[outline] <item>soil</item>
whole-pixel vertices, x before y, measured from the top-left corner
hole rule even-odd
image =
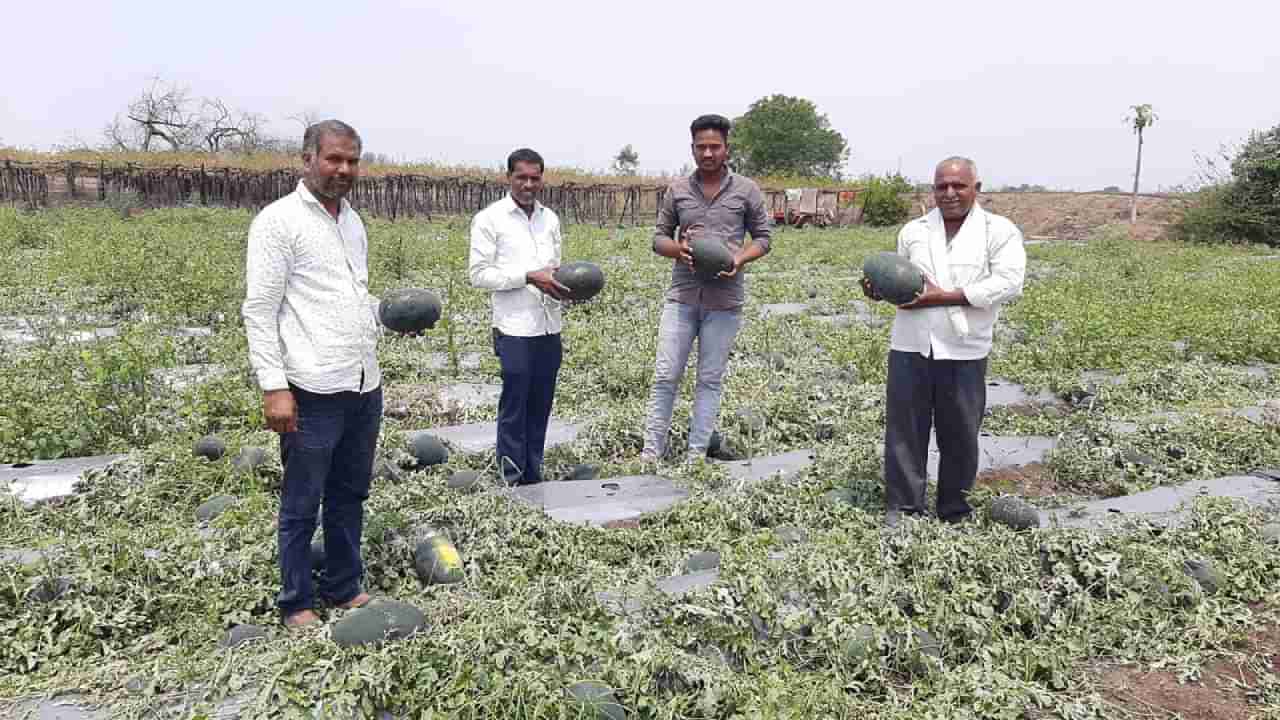
[[[1241,665],[1230,659],[1217,660],[1203,667],[1198,680],[1181,683],[1173,673],[1166,671],[1150,671],[1132,666],[1116,666],[1101,670],[1096,678],[1101,696],[1120,713],[1116,717],[1155,718],[1180,718],[1184,720],[1248,720],[1259,717],[1262,708],[1253,700],[1259,686],[1268,679],[1246,665],[1261,667],[1261,672],[1276,676],[1272,681],[1280,680],[1280,625],[1266,625],[1250,633],[1241,649],[1245,662]]]
[[[1078,241],[1087,239],[1103,226],[1113,225],[1123,229],[1133,240],[1148,241],[1162,239],[1168,228],[1179,218],[1186,203],[1184,198],[1174,196],[1138,195],[1138,223],[1132,227],[1128,224],[1131,195],[1123,193],[1006,192],[980,194],[979,203],[987,210],[1009,218],[1020,228],[1027,240],[1047,240]],[[922,194],[915,197],[913,212],[933,208],[932,196]]]
[[[1030,463],[1022,466],[1007,468],[994,468],[978,474],[976,484],[979,488],[987,488],[1003,494],[1013,494],[1027,498],[1040,498],[1060,495],[1066,492],[1056,484],[1049,469],[1043,463]]]

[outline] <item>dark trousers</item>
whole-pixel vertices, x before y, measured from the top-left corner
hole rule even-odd
[[[553,403],[558,371],[563,360],[560,334],[523,337],[502,334],[494,329],[494,348],[500,362],[503,385],[499,401],[497,428],[497,456],[501,477],[510,484],[534,484],[542,481],[542,465],[546,435]]]
[[[951,521],[962,520],[973,511],[966,498],[976,479],[979,456],[978,437],[985,409],[987,360],[938,360],[912,352],[891,351],[889,355],[886,399],[885,464],[885,501],[887,510],[916,514],[926,512],[927,461],[931,425],[936,435],[940,456],[938,484],[937,514],[940,519]]]
[[[326,566],[322,574],[320,596],[335,604],[347,602],[360,593],[363,568],[360,554],[363,519],[363,503],[368,497],[377,438],[380,428],[383,405],[382,388],[364,393],[350,392],[316,394],[291,386],[297,409],[297,431],[282,434],[280,447],[284,474],[278,533],[279,557],[283,586],[276,603],[285,615],[315,606],[310,548],[322,502]]]

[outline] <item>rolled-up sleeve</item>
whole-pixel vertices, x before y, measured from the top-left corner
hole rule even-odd
[[[676,192],[673,187],[668,187],[660,204],[653,242],[653,246],[656,251],[659,239],[673,239],[678,222],[678,218],[675,208],[675,198]]]
[[[965,286],[963,292],[970,305],[980,308],[987,308],[1014,300],[1022,294],[1025,275],[1026,257],[1022,233],[1010,222],[1000,233],[993,232],[989,252],[989,274],[978,281]]]
[[[250,226],[246,259],[246,296],[241,309],[248,343],[250,363],[262,391],[287,389],[288,382],[284,368],[279,328],[279,312],[293,260],[290,240],[274,217],[260,215]]]
[[[766,253],[771,249],[771,238],[772,218],[766,206],[763,192],[758,187],[754,186],[744,199],[746,207],[746,229],[754,243],[760,244]]]
[[[527,284],[524,270],[517,268],[502,269],[498,264],[497,238],[494,230],[487,221],[486,214],[483,212],[476,215],[471,225],[469,263],[469,279],[474,287],[494,291],[517,289]]]

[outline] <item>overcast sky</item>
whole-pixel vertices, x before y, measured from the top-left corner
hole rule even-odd
[[[784,2],[542,2],[351,3],[224,0],[218,3],[20,2],[6,3],[6,62],[0,76],[0,143],[46,149],[74,135],[97,142],[103,125],[156,75],[269,117],[278,132],[297,132],[287,116],[310,108],[346,120],[360,129],[368,149],[403,158],[496,167],[514,147],[532,146],[552,164],[604,170],[621,145],[633,144],[643,171],[675,171],[688,160],[688,123],[704,111],[737,117],[760,97],[780,93],[812,99],[852,146],[848,173],[896,171],[927,180],[937,159],[963,153],[978,160],[986,186],[1029,183],[1071,190],[1132,183],[1135,138],[1122,122],[1130,104],[1152,103],[1159,117],[1144,149],[1143,189],[1186,183],[1196,172],[1195,156],[1280,123],[1280,2],[1224,0],[1212,3],[1096,2]]]

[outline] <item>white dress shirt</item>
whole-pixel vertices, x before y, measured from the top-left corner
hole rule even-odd
[[[252,367],[262,391],[285,389],[290,382],[307,391],[328,394],[345,391],[367,392],[379,387],[381,378],[375,352],[379,331],[374,302],[368,291],[367,238],[362,220],[346,201],[342,199],[337,221],[300,181],[294,192],[270,204],[255,217],[249,232],[246,267],[247,292],[242,308]]]
[[[906,224],[898,235],[897,251],[945,290],[961,289],[971,306],[932,307],[908,310],[897,309],[890,344],[893,350],[918,353],[944,360],[973,360],[987,357],[991,350],[993,328],[998,319],[1000,305],[1020,296],[1023,288],[1026,259],[1022,233],[1008,218],[985,211],[975,203],[961,229],[948,244],[942,218],[938,209]]]
[[[562,239],[560,222],[553,211],[536,202],[531,218],[509,195],[491,204],[474,217],[471,227],[469,275],[472,286],[492,291],[492,325],[505,335],[528,337],[560,333],[562,326],[561,304],[526,281],[526,273],[560,264]]]

